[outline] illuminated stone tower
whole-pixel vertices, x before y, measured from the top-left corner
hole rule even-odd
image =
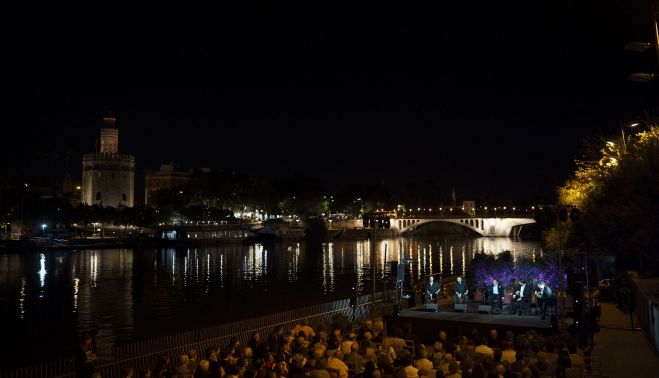
[[[110,114],[104,118],[104,125],[100,133],[100,152],[91,153],[83,155],[82,191],[83,195],[82,200],[85,205],[97,205],[113,207],[125,206],[134,207],[134,182],[135,160],[134,155],[118,154],[119,131],[116,127],[116,118]]]

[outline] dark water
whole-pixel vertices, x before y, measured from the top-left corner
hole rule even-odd
[[[371,243],[367,240],[308,244],[291,242],[170,249],[92,249],[73,251],[55,251],[0,255],[0,316],[4,325],[2,366],[9,367],[36,361],[51,360],[68,356],[75,346],[77,335],[85,331],[96,331],[99,349],[109,350],[113,344],[162,335],[354,296],[354,286],[361,295],[372,292]],[[388,261],[399,260],[403,254],[414,261],[407,268],[410,279],[416,281],[423,275],[431,273],[448,275],[463,273],[475,252],[511,250],[515,256],[542,256],[539,242],[506,238],[454,238],[399,238],[378,240],[375,244],[376,289],[381,291],[385,277],[391,273]]]

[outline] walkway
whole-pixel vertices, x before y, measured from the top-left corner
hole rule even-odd
[[[659,378],[659,354],[651,343],[646,330],[631,331],[631,323],[629,314],[623,312],[617,308],[615,303],[608,303],[600,302],[602,313],[600,323],[601,331],[595,334],[593,356],[594,366],[598,361],[601,365],[602,377],[614,378],[618,377],[651,378]],[[634,316],[634,327],[638,327],[638,320]]]

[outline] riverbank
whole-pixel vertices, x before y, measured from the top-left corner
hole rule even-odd
[[[11,253],[36,250],[63,250],[97,248],[119,248],[152,247],[156,248],[173,247],[208,246],[227,244],[255,243],[271,241],[304,241],[309,239],[305,237],[282,237],[270,237],[266,235],[256,235],[248,237],[234,238],[197,239],[173,240],[166,240],[149,237],[129,238],[114,237],[96,238],[78,238],[63,240],[0,240],[0,253]],[[367,239],[374,236],[379,237],[396,237],[400,235],[394,230],[353,229],[343,230],[332,229],[328,231],[324,238],[319,241],[328,242],[339,240],[354,240]]]
[[[7,253],[37,250],[64,250],[94,248],[128,248],[148,246],[158,246],[160,241],[152,238],[114,238],[87,238],[60,240],[42,240],[38,241],[28,240],[4,240],[0,241],[0,253]]]

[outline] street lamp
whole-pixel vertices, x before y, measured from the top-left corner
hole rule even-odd
[[[625,50],[631,52],[644,54],[654,47],[656,56],[656,64],[659,68],[659,27],[657,21],[657,10],[655,4],[652,4],[652,12],[654,28],[654,35],[655,43],[643,42],[635,42],[627,43],[624,47]],[[656,73],[644,73],[634,73],[628,76],[628,80],[638,82],[647,83],[659,77]]]
[[[45,230],[47,227],[47,225],[46,224],[42,224],[41,226],[42,230],[42,234],[45,234]]]
[[[621,128],[621,133],[623,148],[623,152],[626,153],[627,151],[627,137],[625,134],[625,128],[630,128],[628,129],[636,130],[640,128],[646,128],[647,130],[648,124],[645,120],[638,120],[627,124],[628,125],[621,125],[620,130]],[[636,133],[632,133],[633,136]]]

